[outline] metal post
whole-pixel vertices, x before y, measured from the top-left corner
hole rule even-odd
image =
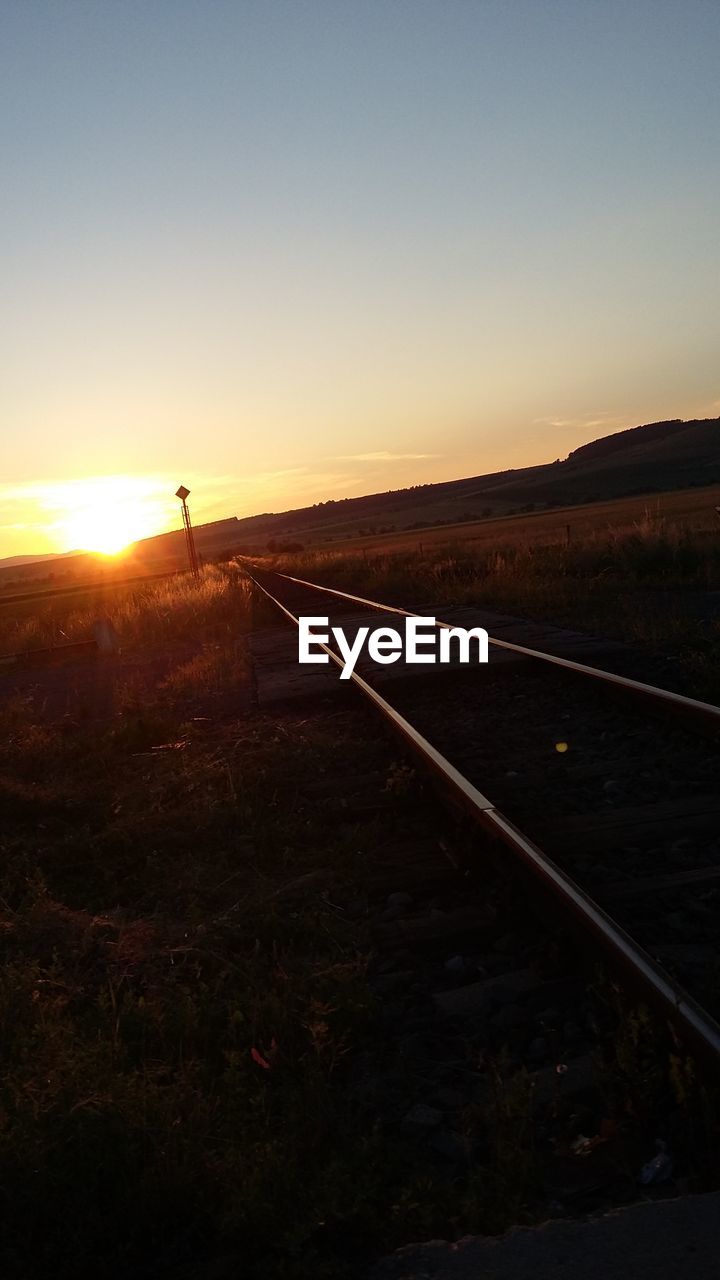
[[[199,577],[199,569],[193,533],[187,501],[190,491],[181,485],[176,492],[176,496],[181,499],[183,523],[185,534],[189,566],[196,581]]]

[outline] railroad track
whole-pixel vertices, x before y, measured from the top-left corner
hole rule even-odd
[[[505,864],[523,871],[534,895],[553,905],[584,943],[599,949],[635,993],[655,1006],[687,1047],[716,1067],[720,1051],[720,857],[717,735],[720,728],[720,709],[662,688],[491,636],[490,643],[516,656],[522,665],[493,674],[489,668],[398,683],[389,699],[356,671],[352,683],[431,773],[445,796],[505,851]],[[374,623],[410,613],[370,599],[261,569],[245,561],[240,564],[261,592],[294,624],[300,615],[330,615],[330,622],[365,608]],[[483,991],[470,992],[466,974],[455,996],[445,1000],[447,1012],[483,1003]],[[328,656],[341,667],[342,661],[329,645]]]

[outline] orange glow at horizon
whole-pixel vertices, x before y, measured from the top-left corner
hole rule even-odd
[[[68,543],[72,549],[102,553],[108,555],[114,555],[124,550],[139,538],[149,535],[151,531],[148,527],[141,532],[135,532],[135,522],[127,519],[127,513],[123,510],[116,511],[103,507],[90,506],[72,513],[64,523]]]
[[[53,485],[42,503],[53,518],[49,523],[56,544],[66,551],[84,551],[115,555],[140,539],[158,534],[178,523],[174,510],[174,504],[156,479],[148,477],[118,476],[99,476]]]

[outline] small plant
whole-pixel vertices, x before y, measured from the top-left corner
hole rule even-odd
[[[405,763],[393,763],[388,771],[384,790],[389,793],[396,795],[407,795],[413,789],[416,778],[416,770]]]

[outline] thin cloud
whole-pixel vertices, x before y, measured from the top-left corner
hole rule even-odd
[[[105,492],[115,501],[129,496],[143,498],[164,497],[172,502],[175,477],[150,473],[117,473],[72,478],[68,479],[52,478],[0,485],[0,503],[35,502],[47,509],[63,508],[74,498],[81,498],[91,490]],[[190,477],[190,484],[205,489],[211,487],[222,487],[234,482],[232,477],[227,476],[215,477]]]
[[[622,420],[617,415],[611,416],[608,412],[596,411],[595,416],[589,415],[570,418],[544,417],[533,419],[533,425],[537,426],[550,427],[557,430],[584,430],[609,426]]]
[[[301,476],[307,473],[308,468],[304,466],[295,466],[295,467],[244,474],[238,477],[228,477],[223,481],[228,485],[252,485],[270,482],[290,476]]]
[[[435,459],[445,455],[433,453],[394,453],[387,451],[372,452],[350,455],[341,455],[341,460],[346,460],[360,462],[389,462],[411,460],[418,460]]]
[[[201,508],[203,516],[209,518],[218,514],[228,515],[231,511],[241,517],[272,512],[276,513],[335,497],[339,494],[346,495],[347,491],[359,488],[363,483],[359,476],[348,471],[314,471],[307,467],[296,467],[275,471],[258,472],[241,477],[229,483],[225,497]]]

